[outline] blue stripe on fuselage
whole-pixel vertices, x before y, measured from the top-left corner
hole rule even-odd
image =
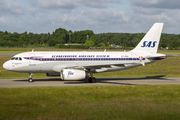
[[[138,58],[34,58],[36,59],[29,57],[24,57],[24,59],[29,60],[44,61],[117,61],[132,60],[141,60]],[[145,58],[141,59],[144,60],[145,60]]]

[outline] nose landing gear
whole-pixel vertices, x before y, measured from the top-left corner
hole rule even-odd
[[[30,75],[28,81],[30,83],[34,82],[33,81],[32,77],[33,75],[33,73],[30,73]]]

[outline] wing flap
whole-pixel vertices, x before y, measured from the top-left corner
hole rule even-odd
[[[96,65],[85,65],[81,66],[84,67],[84,68],[92,70],[104,68],[111,68],[113,66],[120,67],[124,67],[126,65],[124,64],[106,64],[98,65],[100,64]]]

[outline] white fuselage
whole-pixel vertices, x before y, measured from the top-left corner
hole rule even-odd
[[[10,60],[6,62],[3,66],[5,69],[12,71],[19,72],[23,72],[32,73],[30,72],[37,73],[46,73],[59,72],[63,69],[70,67],[84,67],[88,68],[88,66],[92,66],[89,68],[93,69],[92,65],[93,66],[102,66],[91,71],[96,72],[105,72],[118,70],[125,69],[131,67],[135,67],[143,64],[140,62],[149,63],[153,61],[149,60],[144,58],[146,57],[136,55],[135,53],[127,52],[27,52],[19,54],[18,54],[13,57],[22,58],[22,60]]]

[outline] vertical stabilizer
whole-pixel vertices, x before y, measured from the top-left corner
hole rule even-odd
[[[148,32],[139,43],[132,51],[133,52],[144,52],[153,53],[157,53],[158,48],[160,40],[162,30],[163,26],[164,23],[155,23]]]

